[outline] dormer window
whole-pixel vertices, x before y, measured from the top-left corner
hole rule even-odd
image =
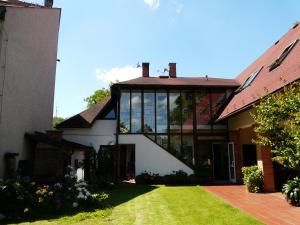
[[[250,86],[253,81],[262,69],[264,67],[261,67],[252,73],[250,75],[245,81],[236,91],[236,93],[237,93],[243,90],[249,86]]]
[[[298,39],[296,39],[296,40],[292,42],[289,46],[287,46],[280,56],[269,66],[269,72],[270,72],[276,68],[281,65],[281,64],[291,51],[297,43],[298,41]]]

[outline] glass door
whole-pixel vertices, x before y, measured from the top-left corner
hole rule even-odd
[[[229,143],[228,144],[228,155],[229,171],[229,178],[230,182],[236,183],[234,182],[236,182],[235,165],[234,147],[234,146],[232,142],[231,142]]]

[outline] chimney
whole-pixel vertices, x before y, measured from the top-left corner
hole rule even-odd
[[[176,78],[176,63],[169,63],[169,77],[172,78]]]
[[[145,77],[149,77],[149,63],[143,62],[142,65],[142,76]]]
[[[50,8],[52,8],[53,4],[53,0],[44,0],[44,6]]]

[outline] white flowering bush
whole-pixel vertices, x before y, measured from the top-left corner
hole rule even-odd
[[[47,214],[63,211],[63,212],[90,208],[98,208],[103,206],[104,200],[109,196],[104,193],[91,194],[88,188],[88,184],[83,180],[78,180],[75,171],[72,167],[68,167],[63,182],[50,185],[39,185],[29,180],[9,180],[4,182],[0,182],[0,211],[1,217],[6,217],[9,219],[19,217],[36,217]]]

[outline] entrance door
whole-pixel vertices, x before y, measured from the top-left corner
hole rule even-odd
[[[228,156],[229,162],[229,178],[230,182],[231,182],[235,183],[236,181],[235,164],[234,147],[233,143],[231,142],[232,143],[228,143],[228,154],[229,158]]]
[[[235,167],[234,152],[233,143],[213,143],[213,147],[212,145],[213,151],[213,168],[214,178],[219,181],[227,181],[234,182],[236,181],[235,174]]]

